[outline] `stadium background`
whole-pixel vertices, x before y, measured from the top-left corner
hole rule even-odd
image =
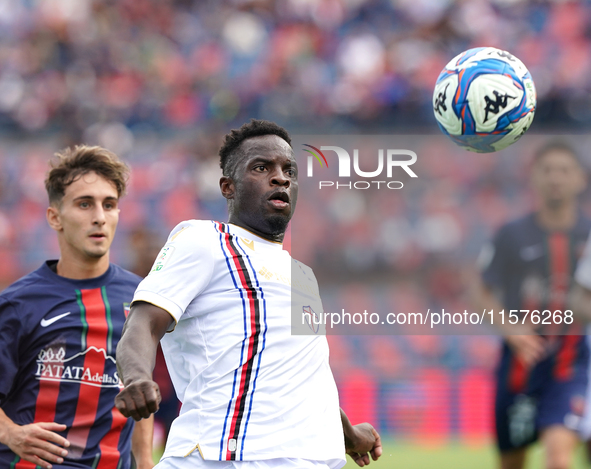
[[[326,133],[437,134],[430,98],[436,77],[447,61],[465,48],[487,45],[509,50],[527,64],[537,87],[538,107],[532,128],[516,147],[491,156],[435,149],[420,155],[415,169],[421,182],[417,189],[374,199],[370,212],[349,196],[339,203],[347,216],[326,219],[306,210],[318,234],[306,253],[316,269],[328,309],[333,298],[346,295],[352,303],[373,302],[385,310],[424,310],[431,304],[461,310],[467,307],[466,290],[478,251],[498,225],[532,207],[527,186],[528,157],[541,138],[533,134],[580,133],[573,141],[583,153],[590,145],[585,133],[591,125],[591,3],[585,2],[504,0],[470,2],[446,0],[239,0],[226,2],[177,0],[0,0],[0,289],[58,253],[57,241],[45,221],[46,196],[42,185],[49,156],[62,147],[79,142],[102,144],[125,158],[133,170],[129,194],[123,201],[119,231],[113,249],[113,262],[145,274],[170,228],[185,218],[226,218],[225,203],[219,195],[217,150],[223,134],[252,117],[272,119],[297,134]],[[494,467],[491,400],[498,339],[493,336],[331,336],[331,359],[344,407],[354,422],[373,421],[388,442],[381,467]],[[338,279],[343,269],[364,274],[372,258],[382,258],[382,274],[392,281],[386,294],[375,297],[368,283],[343,288]],[[165,396],[172,396],[160,366],[157,371]],[[173,402],[156,416],[164,420],[176,410]],[[591,200],[588,193],[582,198],[586,212],[591,212]]]

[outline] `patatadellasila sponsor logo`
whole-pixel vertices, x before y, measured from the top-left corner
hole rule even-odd
[[[66,358],[66,350],[64,346],[50,346],[40,351],[37,358],[35,376],[37,380],[47,381],[72,382],[87,385],[103,387],[120,387],[120,380],[117,372],[114,358],[108,355],[104,349],[92,346],[81,352]]]

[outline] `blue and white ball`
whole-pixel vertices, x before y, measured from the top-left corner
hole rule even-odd
[[[527,131],[533,120],[536,104],[536,91],[531,75],[523,63],[510,53],[491,47],[481,47],[468,50],[458,55],[447,64],[437,79],[433,97],[434,113],[441,131],[460,146],[468,150],[481,153],[498,151],[514,143]]]

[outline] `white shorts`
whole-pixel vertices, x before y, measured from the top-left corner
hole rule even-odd
[[[201,458],[200,453],[196,451],[187,457],[168,457],[162,460],[156,465],[154,469],[331,469],[331,466],[325,462],[290,458],[283,458],[255,461],[208,461]],[[342,467],[340,464],[332,467],[334,469]]]

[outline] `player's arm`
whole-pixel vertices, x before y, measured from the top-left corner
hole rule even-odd
[[[70,443],[56,432],[62,431],[66,429],[65,425],[52,422],[38,422],[25,425],[16,424],[0,407],[0,442],[8,447],[23,460],[29,461],[43,468],[50,468],[52,463],[61,463],[68,452],[64,448],[69,447]],[[18,377],[20,370],[19,363],[21,359],[19,355],[20,345],[26,339],[24,335],[28,328],[22,323],[23,313],[4,298],[0,298],[0,405],[6,405],[4,401],[12,388],[14,380]]]
[[[152,445],[153,441],[154,417],[152,414],[149,418],[140,420],[139,422],[136,422],[132,436],[132,452],[136,462],[137,469],[151,469],[154,467],[153,456],[153,449]]]
[[[368,454],[371,454],[371,458],[375,461],[381,456],[382,452],[381,440],[379,434],[370,423],[364,423],[356,425],[352,425],[344,411],[340,409],[342,423],[345,441],[346,453],[350,455],[357,465],[361,467],[370,464],[370,458]]]
[[[543,338],[539,336],[529,324],[523,324],[519,323],[514,325],[507,323],[503,324],[499,321],[494,321],[494,326],[504,338],[515,354],[527,367],[531,367],[541,360],[545,353],[545,343]],[[478,311],[488,311],[492,310],[494,315],[503,310],[503,306],[491,289],[478,275],[472,289],[473,302]],[[489,315],[484,315],[489,319]]]
[[[116,353],[119,375],[124,384],[124,388],[115,399],[116,406],[124,416],[133,418],[138,421],[149,416],[157,411],[161,398],[158,386],[152,379],[152,374],[155,364],[157,347],[160,340],[173,323],[173,318],[166,310],[146,302],[138,301],[133,304],[129,315],[124,326],[121,339],[118,344]]]
[[[41,422],[24,425],[19,425],[15,423],[0,408],[0,442],[8,447],[23,460],[29,461],[43,468],[52,468],[51,463],[61,464],[68,452],[65,448],[70,446],[70,442],[55,432],[66,430],[66,425],[50,422]]]
[[[503,322],[498,320],[498,313],[504,309],[503,305],[493,290],[495,286],[503,285],[507,277],[515,268],[515,247],[513,241],[513,232],[506,226],[498,231],[490,244],[484,246],[478,259],[478,266],[480,270],[480,275],[475,275],[470,291],[473,303],[478,311],[492,311],[493,326],[503,336],[515,355],[529,368],[542,359],[545,353],[545,346],[544,339],[538,335],[530,324],[511,324],[507,321]],[[491,315],[485,314],[486,318],[490,321]]]

